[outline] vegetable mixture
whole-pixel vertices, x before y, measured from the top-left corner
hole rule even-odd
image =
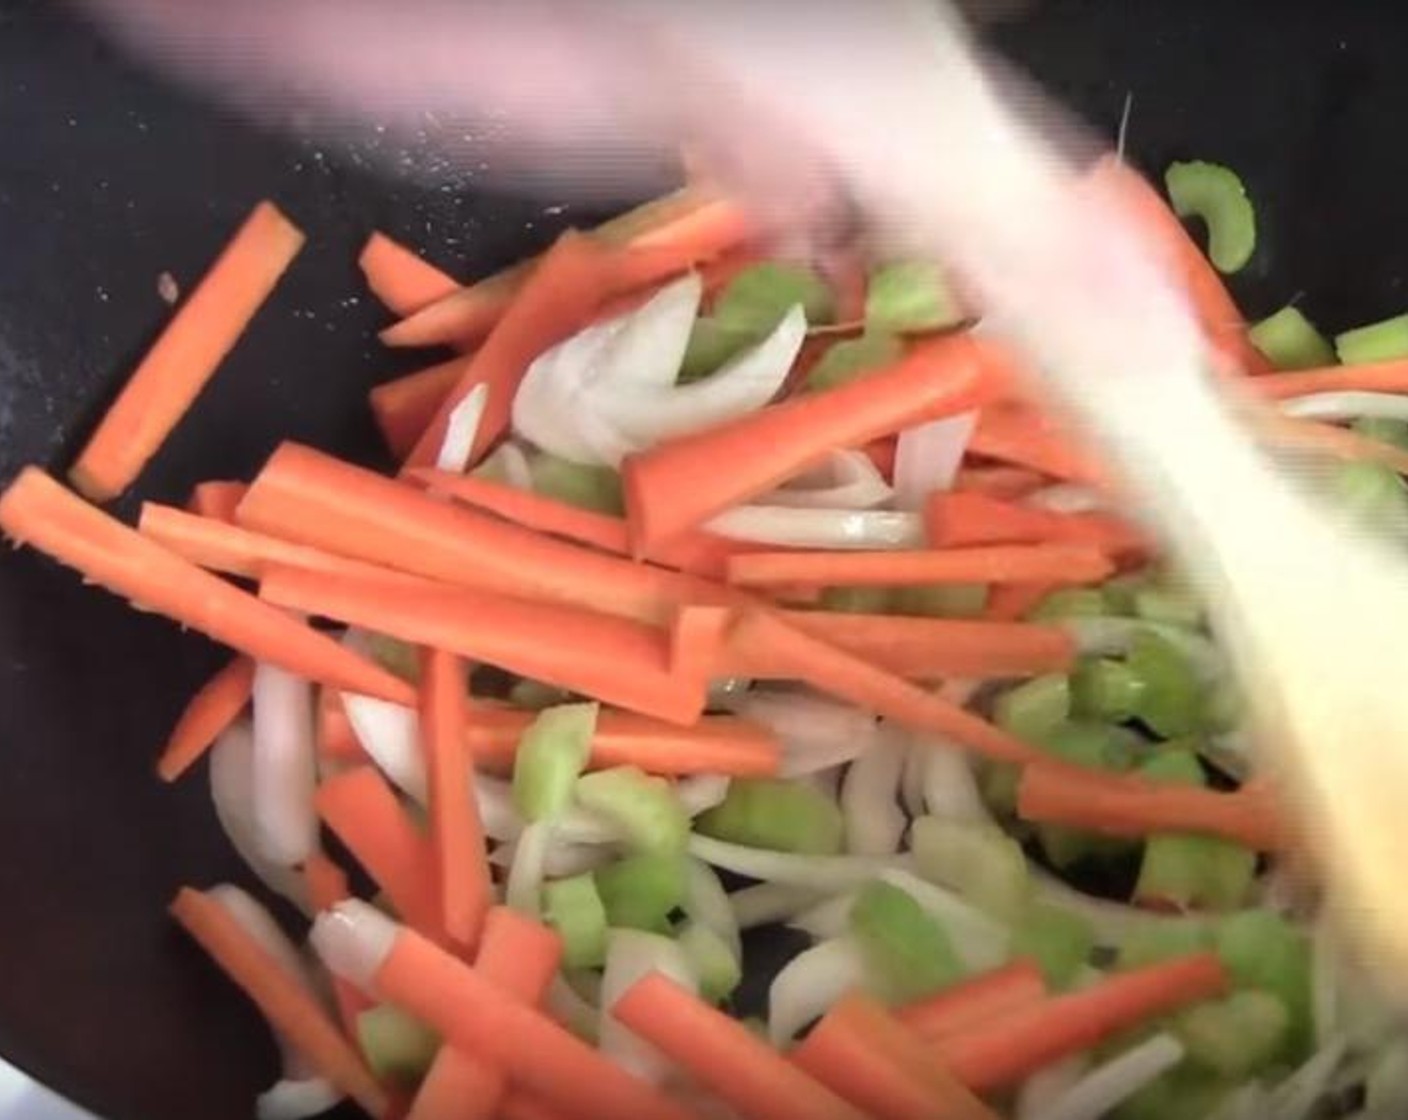
[[[190,700],[156,765],[171,782],[206,760],[215,812],[265,901],[234,885],[181,889],[170,913],[265,1014],[283,1053],[283,1077],[256,1103],[259,1117],[299,1119],[350,1099],[374,1117],[1020,1118],[1024,1120],[1389,1117],[1408,1113],[1408,1036],[1318,915],[1318,885],[1296,854],[1274,785],[1254,771],[1235,687],[1198,595],[1124,512],[1105,466],[1045,409],[1028,374],[936,265],[878,258],[859,242],[822,262],[776,257],[730,201],[692,187],[587,232],[565,232],[540,258],[463,286],[380,232],[360,259],[370,287],[398,319],[382,336],[388,346],[448,346],[449,359],[377,387],[369,402],[399,471],[386,475],[286,442],[250,481],[204,481],[183,510],[147,502],[134,529],[96,508],[131,485],[276,286],[304,238],[269,202],[255,208],[123,389],[68,475],[78,494],[30,467],[0,497],[0,528],[99,585],[231,647],[238,655]],[[1168,168],[1169,206],[1125,164],[1108,157],[1088,172],[1114,205],[1137,214],[1206,326],[1212,364],[1273,446],[1330,461],[1325,495],[1355,527],[1401,535],[1408,524],[1408,315],[1325,338],[1295,305],[1246,326],[1221,281],[1255,253],[1255,212],[1236,174],[1207,162]],[[1207,225],[1206,258],[1178,217]]]

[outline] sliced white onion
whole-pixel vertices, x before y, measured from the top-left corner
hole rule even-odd
[[[806,909],[798,912],[786,920],[784,924],[788,927],[805,933],[815,941],[824,941],[843,936],[850,929],[850,915],[856,899],[857,891],[848,891],[839,895],[825,899]]]
[[[509,870],[504,900],[508,907],[536,918],[542,911],[542,886],[545,876],[545,866],[549,847],[553,838],[552,824],[546,821],[537,821],[527,826],[517,839],[513,860]]]
[[[742,946],[739,926],[729,897],[716,873],[706,864],[696,859],[688,859],[686,865],[686,895],[683,909],[691,919],[716,934],[728,947],[736,960],[742,961]]]
[[[375,975],[393,948],[402,927],[371,904],[357,899],[349,899],[338,903],[330,910],[322,912],[315,918],[309,941],[317,956],[334,975],[346,980],[370,995]]]
[[[971,972],[981,972],[998,966],[1006,961],[1010,935],[1008,929],[949,890],[926,881],[904,869],[892,868],[882,872],[879,877],[884,881],[906,892],[949,933],[956,954]]]
[[[1272,1115],[1268,1110],[1270,1092],[1260,1082],[1252,1082],[1242,1086],[1223,1099],[1213,1113],[1208,1116],[1206,1120],[1266,1120]],[[1369,1120],[1369,1118],[1361,1115],[1361,1120]]]
[[[1188,659],[1195,673],[1204,681],[1216,681],[1225,678],[1228,669],[1226,659],[1211,640],[1188,629],[1139,619],[1103,616],[1064,620],[1061,624],[1074,636],[1081,656],[1120,656],[1126,653],[1137,636],[1143,633],[1152,633],[1175,647]]]
[[[863,956],[850,937],[839,937],[819,944],[795,956],[774,978],[768,992],[768,1033],[773,1045],[785,1047],[805,1027],[823,1014],[849,990],[863,985],[866,977]]]
[[[521,835],[526,826],[513,801],[511,781],[477,773],[474,784],[474,791],[482,825],[487,837],[503,842],[513,841]],[[595,844],[614,843],[623,838],[620,830],[600,816],[574,805],[565,810],[554,823],[554,833],[560,841],[577,844]]]
[[[1281,402],[1281,410],[1287,415],[1297,418],[1336,422],[1368,417],[1408,421],[1408,395],[1367,391],[1345,391],[1316,393],[1286,399]]]
[[[701,774],[688,777],[675,783],[675,794],[689,817],[696,817],[722,803],[727,796],[731,780],[728,775],[718,774]]]
[[[286,1077],[258,1096],[255,1102],[255,1120],[302,1120],[329,1111],[344,1098],[326,1079],[315,1077],[294,1080]]]
[[[907,821],[898,801],[899,788],[906,754],[904,741],[893,733],[881,734],[879,741],[860,754],[850,766],[842,783],[840,802],[844,821],[847,852],[865,856],[888,856],[898,852]]]
[[[362,748],[389,780],[420,806],[428,803],[427,775],[419,735],[418,717],[415,709],[364,695],[344,692],[342,698],[345,711],[352,730]]]
[[[255,668],[252,687],[253,733],[253,778],[255,838],[264,857],[285,867],[299,864],[311,854],[317,845],[318,821],[313,802],[317,779],[313,691],[310,682],[274,665],[260,662]]]
[[[889,502],[894,492],[869,456],[859,450],[842,449],[830,451],[822,464],[795,477],[762,498],[761,504],[794,508],[831,509],[869,509]]]
[[[1026,496],[1023,503],[1034,507],[1062,513],[1082,513],[1103,510],[1107,504],[1100,494],[1087,486],[1073,483],[1062,483],[1042,488]]]
[[[1048,904],[1069,910],[1081,916],[1091,927],[1098,945],[1105,948],[1117,948],[1132,936],[1153,928],[1168,928],[1174,926],[1206,926],[1206,920],[1196,915],[1154,911],[1095,897],[1077,890],[1038,866],[1028,865],[1037,898]]]
[[[923,795],[925,807],[929,815],[960,823],[991,823],[993,819],[979,789],[977,779],[968,754],[945,740],[931,736],[916,745],[915,750],[924,752]]]
[[[760,882],[729,893],[729,903],[739,929],[746,930],[780,922],[813,905],[824,897],[821,891],[773,882]]]
[[[481,383],[473,388],[450,412],[444,437],[436,458],[436,467],[441,470],[462,474],[467,469],[488,397],[488,383]]]
[[[654,972],[659,972],[692,992],[697,992],[697,980],[677,940],[642,931],[626,929],[614,929],[609,932],[602,988],[599,1049],[612,1062],[652,1084],[661,1084],[671,1072],[672,1063],[654,1047],[629,1030],[610,1013],[615,1004],[637,981]]]
[[[510,487],[523,490],[532,490],[532,475],[527,453],[517,441],[509,439],[500,443],[471,473],[476,476],[483,475],[501,479]]]
[[[895,507],[904,510],[920,510],[929,493],[951,488],[976,425],[978,413],[971,411],[921,424],[901,431],[897,439],[894,472]]]
[[[615,860],[618,854],[608,845],[571,843],[554,836],[549,843],[544,857],[543,871],[546,878],[570,877],[593,871]],[[518,838],[499,844],[491,853],[488,858],[491,865],[507,869],[513,866],[517,858],[522,840],[521,832]]]
[[[1335,1039],[1319,1049],[1303,1064],[1273,1088],[1268,1103],[1267,1116],[1273,1116],[1278,1120],[1308,1120],[1327,1089],[1337,1068],[1346,1055],[1347,1047],[1343,1040]]]
[[[789,547],[867,550],[901,549],[917,546],[923,542],[924,527],[920,515],[904,511],[790,508],[777,505],[742,505],[715,516],[706,523],[708,531],[727,538]]]
[[[788,884],[830,894],[856,887],[873,878],[883,870],[908,863],[907,857],[826,856],[797,854],[748,847],[694,834],[689,841],[689,849],[693,855],[711,865],[762,881]]]
[[[792,777],[825,769],[851,760],[874,747],[880,741],[880,727],[874,717],[852,706],[804,693],[792,692],[754,691],[743,697],[735,707],[738,714],[765,726],[777,736],[781,747],[779,774],[784,777]]]
[[[253,737],[249,723],[242,721],[234,724],[217,739],[210,753],[209,771],[210,793],[217,818],[232,846],[254,874],[272,891],[286,898],[307,915],[313,913],[304,877],[292,868],[275,863],[266,858],[256,840],[254,805]]]
[[[1099,1120],[1111,1110],[1181,1062],[1185,1052],[1182,1044],[1170,1034],[1160,1033],[1096,1067],[1049,1107],[1033,1114],[1032,1120]]]
[[[703,296],[703,285],[701,275],[691,272],[664,286],[639,308],[623,316],[621,329],[614,334],[602,356],[602,368],[593,386],[616,393],[627,393],[634,389],[660,390],[674,388]]]
[[[577,1036],[595,1041],[598,1035],[600,1014],[597,1007],[583,996],[558,972],[551,981],[544,1002],[551,1016]]]
[[[900,784],[900,802],[907,816],[914,817],[924,815],[924,780],[928,759],[928,751],[914,742],[912,738],[906,737],[905,755]]]
[[[1063,1096],[1077,1084],[1088,1068],[1088,1062],[1081,1054],[1043,1067],[1027,1078],[1022,1084],[1015,1106],[1015,1120],[1038,1120]]]

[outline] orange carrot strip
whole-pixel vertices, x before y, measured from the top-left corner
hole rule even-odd
[[[523,1092],[511,1092],[502,1102],[500,1116],[503,1120],[570,1120],[569,1114],[559,1111],[537,1098]]]
[[[314,801],[320,816],[388,897],[392,905],[407,923],[420,930],[438,932],[441,927],[433,848],[407,815],[393,790],[373,767],[361,766],[323,780],[316,793]]]
[[[1373,363],[1266,374],[1249,383],[1250,390],[1276,400],[1281,400],[1314,393],[1349,391],[1363,391],[1393,393],[1408,393],[1408,360],[1400,359]]]
[[[1284,845],[1284,828],[1273,801],[1266,791],[1245,789],[1232,793],[1152,782],[1132,776],[1037,764],[1025,769],[1018,790],[1018,815],[1028,821],[1063,825],[1118,835],[1141,837],[1160,832],[1191,832],[1215,834],[1259,851],[1276,851]]]
[[[668,623],[681,603],[738,602],[739,593],[691,576],[628,561],[555,540],[462,505],[440,501],[430,494],[295,444],[283,444],[259,473],[237,514],[242,525],[273,536],[452,584],[550,600],[654,623]]]
[[[592,740],[589,764],[593,769],[633,765],[649,773],[673,777],[719,772],[737,777],[768,776],[777,772],[780,748],[776,737],[764,726],[732,716],[707,716],[691,727],[679,727],[633,713],[604,709],[598,715]],[[519,741],[535,714],[515,709],[475,706],[470,713],[465,737],[478,766],[502,772],[511,770]]]
[[[316,851],[304,862],[303,871],[311,903],[317,912],[326,910],[351,896],[346,875],[343,870],[322,852]],[[333,974],[331,981],[334,996],[345,1035],[350,1039],[357,1039],[357,1017],[371,1006],[371,1001],[352,984]]]
[[[358,258],[358,263],[372,292],[389,310],[402,317],[412,314],[460,289],[457,281],[407,247],[378,231],[371,235]]]
[[[1182,1007],[1224,993],[1228,978],[1216,954],[1200,953],[1112,976],[1093,986],[1029,1005],[980,1023],[961,1034],[945,1037],[932,1044],[935,1057],[974,1092],[987,1093],[1009,1087],[1043,1066],[1093,1046],[1118,1033]]]
[[[1047,997],[1046,983],[1039,967],[1029,959],[1022,958],[992,971],[971,978],[936,994],[899,1008],[896,1012],[898,1020],[922,1037],[933,1039],[959,1034],[1008,1013],[1040,1003]]]
[[[823,551],[762,552],[733,556],[729,562],[729,580],[734,585],[761,587],[793,583],[885,587],[942,583],[986,583],[1029,582],[1071,584],[1096,583],[1112,574],[1115,567],[1099,549],[1086,546],[1051,544],[916,551],[864,552]]]
[[[791,1054],[791,1060],[821,1083],[862,1109],[866,1115],[901,1120],[999,1120],[996,1114],[934,1059],[920,1040],[877,1001],[856,991],[840,998]]]
[[[232,647],[258,661],[271,662],[308,679],[402,703],[413,703],[414,693],[410,687],[380,667],[241,590],[196,567],[74,496],[37,468],[27,466],[0,497],[0,529],[16,543],[29,544],[113,592]]]
[[[442,649],[546,683],[675,723],[690,724],[697,720],[705,704],[706,686],[701,679],[682,677],[670,670],[668,636],[662,630],[617,617],[557,605],[432,584],[408,585],[289,568],[269,567],[261,583],[260,596],[279,606],[319,614],[410,642]]]
[[[815,1120],[828,1117],[837,1120],[857,1120],[864,1115],[785,1058],[740,1023],[709,1005],[661,974],[654,971],[630,987],[612,1008],[612,1014],[634,1033],[647,1040],[747,1120]]]
[[[195,486],[188,504],[188,511],[197,515],[227,522],[234,521],[234,512],[247,489],[246,484],[236,481],[206,481]]]
[[[1328,423],[1297,418],[1266,412],[1255,418],[1254,423],[1271,442],[1302,447],[1348,461],[1366,461],[1382,463],[1401,474],[1408,474],[1408,452],[1389,443],[1363,436],[1353,430]]]
[[[325,687],[320,690],[317,718],[317,742],[322,759],[361,763],[369,761],[349,720],[339,690]]]
[[[967,447],[970,453],[1031,469],[1053,477],[1073,481],[1090,482],[1099,480],[1100,470],[1086,456],[1075,449],[1066,438],[1052,430],[1048,421],[1028,409],[1006,406],[983,410]]]
[[[639,554],[654,556],[662,544],[703,523],[708,517],[778,485],[836,447],[858,447],[917,422],[960,412],[978,405],[992,391],[994,380],[985,373],[982,347],[964,335],[920,342],[899,362],[864,379],[821,393],[797,396],[695,434],[669,441],[624,460],[623,475],[634,548]]]
[[[985,494],[998,499],[1019,499],[1047,485],[1047,478],[1042,473],[1025,468],[1005,465],[989,466],[965,466],[960,469],[955,479],[954,490],[961,492],[971,492]]]
[[[225,729],[229,727],[249,703],[253,678],[254,663],[248,657],[239,657],[232,661],[208,680],[184,708],[157,763],[157,774],[166,782],[174,781],[199,759]]]
[[[932,548],[951,548],[981,545],[1053,542],[1091,545],[1118,557],[1145,548],[1143,539],[1133,527],[1112,516],[1096,512],[1066,513],[1037,508],[975,492],[956,491],[931,494],[924,508],[928,541]]]
[[[1023,619],[1056,588],[1051,584],[1033,583],[999,585],[992,588],[982,616],[986,620],[996,622],[1013,622]]]
[[[199,891],[183,887],[170,906],[170,913],[222,969],[255,1003],[268,1021],[314,1064],[318,1072],[354,1099],[373,1116],[381,1116],[389,1105],[388,1097],[314,997],[245,931],[222,904]]]
[[[304,236],[268,201],[257,205],[165,329],[120,392],[68,474],[75,487],[92,500],[105,502],[127,489],[191,405],[270,293],[303,244]]]
[[[672,672],[687,679],[696,679],[707,689],[721,655],[732,620],[732,612],[727,608],[716,606],[684,605],[679,611],[670,632],[670,663]]]
[[[729,644],[770,667],[768,675],[797,680],[922,733],[937,733],[985,757],[1012,762],[1032,762],[1047,756],[958,705],[790,625],[776,615],[760,610],[743,611],[730,636]]]
[[[503,1070],[510,1082],[578,1120],[690,1120],[690,1114],[648,1085],[608,1061],[587,1044],[512,993],[409,928],[401,928],[372,982],[379,995],[435,1028],[450,1044]]]
[[[480,928],[493,897],[484,836],[473,791],[474,771],[466,747],[464,729],[466,724],[465,673],[460,659],[441,650],[427,650],[422,659],[419,727],[427,765],[431,835],[436,850],[441,910],[445,931],[451,943],[471,949],[478,941]]]
[[[425,432],[456,385],[463,370],[466,359],[461,357],[389,381],[375,387],[369,393],[369,401],[375,421],[388,449],[399,463],[406,458]]]

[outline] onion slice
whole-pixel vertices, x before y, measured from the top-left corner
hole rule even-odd
[[[310,682],[274,665],[259,662],[255,668],[252,687],[253,729],[253,783],[255,839],[266,859],[285,866],[298,865],[312,853],[317,845],[318,821],[313,802],[317,781],[313,691]]]
[[[1033,1113],[1032,1120],[1099,1120],[1117,1106],[1182,1061],[1185,1052],[1182,1044],[1170,1034],[1160,1033],[1101,1064],[1083,1077],[1049,1107]]]
[[[779,774],[784,777],[793,777],[826,769],[851,760],[878,744],[881,734],[879,725],[874,717],[854,707],[807,693],[758,690],[748,693],[734,706],[737,714],[765,726],[777,736],[781,747]]]
[[[800,508],[839,509],[868,509],[887,503],[893,495],[893,490],[868,455],[855,449],[832,450],[821,465],[793,478],[765,496],[763,504]]]
[[[1408,395],[1367,391],[1337,391],[1311,394],[1285,399],[1281,403],[1281,412],[1296,418],[1336,422],[1368,417],[1397,420],[1408,422]]]
[[[637,981],[653,972],[659,972],[692,992],[697,992],[697,980],[677,940],[633,929],[614,929],[609,932],[602,988],[599,1048],[606,1057],[629,1072],[653,1084],[661,1084],[671,1072],[672,1063],[655,1048],[629,1030],[610,1013],[615,1004]]]
[[[838,937],[819,944],[797,955],[774,978],[768,993],[768,1034],[775,1047],[785,1047],[807,1025],[822,1015],[848,991],[864,985],[866,974],[863,957],[859,949],[849,937]]]
[[[375,698],[353,693],[342,693],[343,704],[349,722],[362,748],[391,782],[419,805],[428,804],[427,776],[419,739],[418,715],[414,709]]]
[[[742,505],[714,516],[705,525],[710,532],[731,539],[789,547],[813,549],[885,550],[916,547],[924,541],[923,519],[915,513],[891,510],[791,508],[778,505]]]
[[[690,854],[713,866],[762,881],[781,883],[826,893],[834,893],[857,887],[889,868],[900,867],[909,861],[904,856],[888,857],[806,855],[748,847],[694,834],[689,841]]]
[[[455,473],[462,473],[467,469],[488,397],[488,383],[479,383],[450,412],[445,433],[435,464],[438,469]]]
[[[901,510],[920,510],[930,492],[950,490],[977,422],[978,413],[970,411],[921,424],[902,431],[897,438],[894,473],[894,504]]]
[[[840,801],[844,822],[847,851],[857,855],[872,856],[888,856],[898,852],[907,822],[898,802],[899,789],[905,762],[905,745],[895,733],[887,733],[858,756],[851,765],[842,783]]]

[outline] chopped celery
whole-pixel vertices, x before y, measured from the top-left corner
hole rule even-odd
[[[1345,364],[1355,364],[1394,360],[1408,357],[1408,313],[1342,332],[1334,337],[1334,345],[1340,361]]]
[[[1203,690],[1192,665],[1179,649],[1156,634],[1145,632],[1134,637],[1126,660],[1130,669],[1144,681],[1135,715],[1157,734],[1167,738],[1190,734],[1204,726],[1204,699]]]
[[[530,471],[533,491],[571,505],[599,512],[618,515],[624,512],[623,490],[619,474],[608,467],[575,463],[540,451],[534,453],[530,459]]]
[[[802,304],[808,325],[830,322],[834,314],[834,298],[829,286],[811,269],[802,265],[766,260],[738,272],[719,295],[715,303],[713,316],[716,322],[730,329],[762,335],[772,330],[793,306]]]
[[[824,610],[842,613],[877,614],[885,613],[889,610],[892,599],[892,590],[884,587],[838,586],[823,589],[819,605]]]
[[[508,693],[509,702],[519,708],[536,711],[563,704],[568,698],[568,694],[556,687],[525,678],[515,682]]]
[[[994,720],[1003,729],[1020,738],[1035,741],[1064,723],[1070,717],[1071,705],[1070,685],[1067,677],[1058,673],[1033,678],[1011,688],[997,698],[994,705]]]
[[[413,645],[392,637],[377,633],[367,632],[366,637],[369,653],[376,662],[391,673],[411,683],[418,683],[420,675],[420,662],[418,649]]]
[[[1187,589],[1164,586],[1148,586],[1135,591],[1133,597],[1134,614],[1149,621],[1190,628],[1198,628],[1203,623],[1204,609],[1200,599]]]
[[[1127,770],[1132,764],[1142,742],[1137,734],[1117,725],[1080,721],[1070,721],[1056,726],[1035,739],[1037,743],[1058,758],[1087,768],[1117,771]],[[1105,836],[1064,827],[1043,825],[1037,829],[1037,836],[1048,859],[1058,868],[1066,868],[1086,858],[1105,859],[1118,858],[1133,850],[1133,842],[1122,838]]]
[[[858,893],[850,912],[850,928],[866,963],[867,972],[878,995],[890,1003],[902,1003],[921,998],[953,983],[962,977],[963,969],[947,933],[906,891],[877,879],[868,884]]]
[[[1186,920],[1159,924],[1151,923],[1134,927],[1121,943],[1117,957],[1117,967],[1121,969],[1137,969],[1190,954],[1214,948],[1214,932],[1210,925],[1202,921]]]
[[[1280,1056],[1293,1063],[1307,1056],[1314,1042],[1312,986],[1312,950],[1308,937],[1275,912],[1257,908],[1232,915],[1222,921],[1216,929],[1216,949],[1231,977],[1235,988],[1263,990],[1279,998],[1289,1012],[1290,1022],[1286,1046]]]
[[[606,817],[621,827],[631,847],[643,851],[682,851],[689,833],[690,820],[671,783],[662,778],[648,775],[637,767],[626,766],[597,771],[583,776],[577,781],[576,798],[581,805]]]
[[[598,712],[597,703],[579,703],[552,707],[540,712],[521,737],[515,759],[512,787],[513,800],[520,813],[530,821],[555,818],[571,803],[574,787],[588,760]]]
[[[1206,1120],[1214,1115],[1236,1086],[1207,1071],[1184,1063],[1151,1082],[1123,1102],[1110,1114],[1113,1120]]]
[[[832,855],[841,852],[844,841],[844,822],[842,813],[835,801],[808,783],[776,779],[743,779],[732,782],[724,801],[699,816],[696,821],[697,832],[720,840],[765,849],[803,854]]]
[[[890,609],[894,614],[947,618],[971,618],[979,616],[986,607],[989,595],[989,586],[985,584],[942,584],[938,585],[920,585],[895,588]]]
[[[606,947],[607,921],[606,911],[592,875],[586,873],[568,878],[544,883],[542,895],[544,915],[547,921],[560,935],[563,946],[563,964],[567,969],[596,968],[604,963]]]
[[[1295,306],[1289,305],[1251,326],[1248,332],[1249,341],[1277,368],[1283,370],[1296,370],[1313,368],[1334,364],[1337,358],[1331,344]]]
[[[1359,435],[1403,449],[1408,450],[1408,422],[1385,417],[1365,416],[1352,421],[1351,428]]]
[[[1039,964],[1050,986],[1056,989],[1065,988],[1073,981],[1082,967],[1088,963],[1095,941],[1095,930],[1083,916],[1062,907],[1041,902],[1031,904],[1015,928],[1010,950],[1012,957],[1031,957]]]
[[[1022,774],[1022,768],[1014,764],[997,762],[985,762],[978,768],[978,782],[980,791],[989,808],[995,813],[1009,817],[1015,814],[1018,790]]]
[[[1151,585],[1153,581],[1150,573],[1146,571],[1119,575],[1108,580],[1100,587],[1099,591],[1105,606],[1104,614],[1122,616],[1132,616],[1135,612],[1135,599],[1138,592]]]
[[[594,872],[593,878],[611,928],[630,928],[669,934],[671,927],[670,916],[684,901],[687,888],[687,872],[684,856],[675,854],[643,853],[625,857]]]
[[[1143,680],[1123,661],[1105,658],[1086,658],[1080,662],[1070,680],[1072,707],[1077,715],[1092,719],[1119,722],[1131,718],[1136,711],[1144,685]]]
[[[1182,1013],[1175,1019],[1174,1032],[1185,1045],[1189,1060],[1231,1078],[1243,1078],[1259,1070],[1273,1060],[1281,1049],[1289,1026],[1289,1014],[1279,998],[1261,991],[1249,990],[1234,993],[1223,1000],[1200,1004]]]
[[[1028,620],[1052,622],[1071,618],[1098,617],[1110,613],[1104,596],[1100,590],[1089,588],[1063,588],[1050,593],[1027,614]]]
[[[834,388],[853,381],[871,371],[893,364],[904,355],[904,347],[901,341],[891,334],[868,332],[858,337],[840,340],[832,344],[807,374],[806,385],[809,390],[819,391]]]
[[[940,269],[930,262],[918,260],[892,262],[875,269],[869,277],[865,305],[866,329],[904,333],[931,331],[953,326],[964,318]]]
[[[701,994],[712,1002],[718,1003],[728,998],[742,980],[741,964],[729,947],[715,931],[700,923],[691,921],[681,931],[678,938],[679,944],[698,979]]]
[[[440,1044],[440,1038],[432,1029],[392,1005],[382,1004],[362,1012],[357,1016],[356,1025],[359,1045],[373,1074],[380,1080],[389,1081],[406,1088],[413,1088],[424,1076],[433,1061]]]
[[[1337,463],[1330,480],[1333,499],[1349,518],[1368,529],[1402,528],[1408,520],[1408,490],[1395,470],[1384,464],[1367,461]]]
[[[1256,224],[1253,206],[1239,177],[1226,166],[1204,161],[1173,162],[1165,172],[1165,184],[1174,211],[1182,218],[1195,217],[1202,219],[1208,230],[1208,256],[1216,268],[1222,273],[1234,273],[1243,268],[1253,254],[1256,241]]]
[[[715,372],[749,346],[759,342],[766,332],[739,329],[719,322],[712,317],[701,317],[693,324],[677,381],[684,383],[698,380]]]
[[[911,846],[917,869],[924,878],[951,888],[968,901],[1004,923],[1013,923],[1027,906],[1032,887],[1025,856],[1018,842],[998,827],[984,823],[962,822],[922,815],[914,820],[911,829]]]

